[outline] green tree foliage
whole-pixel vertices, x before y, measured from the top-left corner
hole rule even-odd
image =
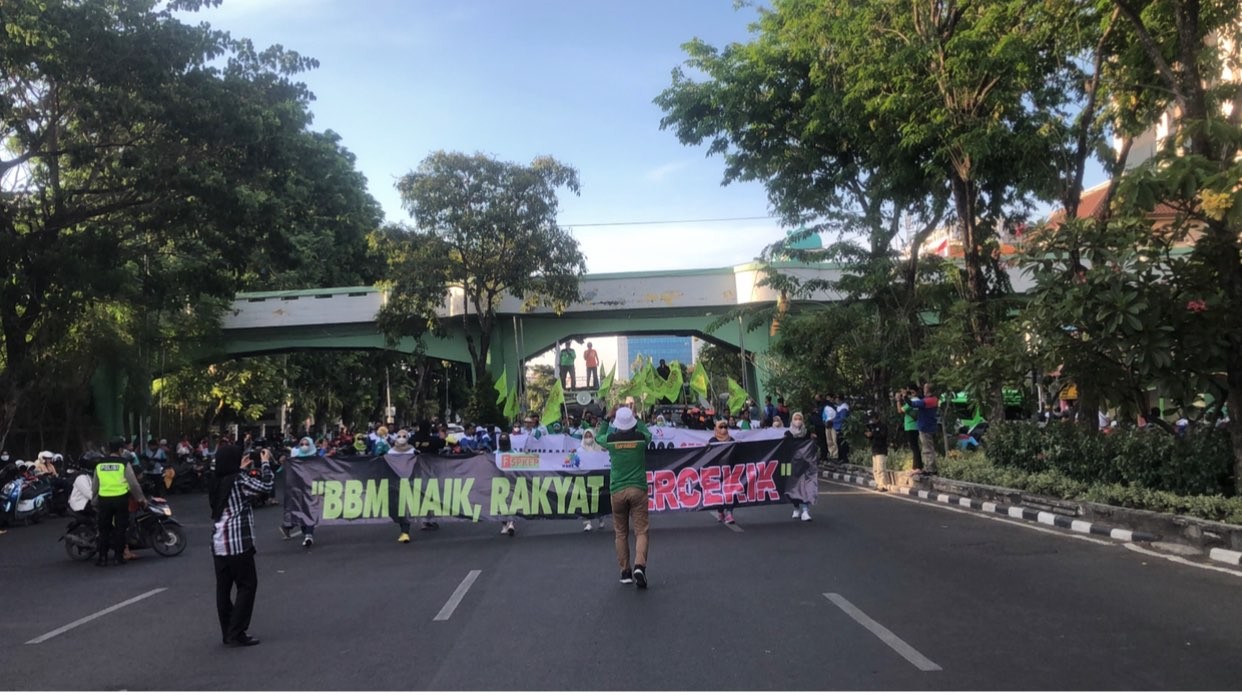
[[[384,320],[387,326],[435,324],[435,310],[449,297],[449,286],[463,289],[465,298],[457,316],[465,335],[477,384],[485,371],[495,316],[506,294],[519,298],[526,305],[560,307],[578,298],[578,281],[585,272],[585,260],[574,237],[555,222],[558,209],[557,191],[562,188],[578,193],[578,171],[549,157],[540,157],[525,165],[502,161],[480,154],[435,152],[396,184],[404,204],[416,223],[415,231],[391,230],[384,240],[390,261],[388,270],[392,291]]]
[[[144,413],[151,375],[176,367],[184,350],[209,335],[222,308],[237,290],[310,284],[312,274],[332,281],[341,266],[366,265],[365,235],[378,223],[379,211],[334,133],[310,133],[309,91],[292,77],[317,63],[278,46],[263,51],[206,25],[190,26],[175,19],[174,12],[199,7],[200,2],[15,0],[3,4],[4,38],[0,52],[0,342],[0,442],[32,392],[83,393],[88,376],[104,366],[128,376],[130,409]],[[79,370],[54,372],[41,366],[51,358],[71,360],[74,349]]]
[[[1203,369],[1215,367],[1223,372],[1231,419],[1228,427],[1233,448],[1235,485],[1242,487],[1242,350],[1242,195],[1236,183],[1242,178],[1242,108],[1242,83],[1236,71],[1238,46],[1242,43],[1242,4],[1234,0],[1205,0],[1201,2],[1115,0],[1113,4],[1123,17],[1133,49],[1123,56],[1136,73],[1154,73],[1156,106],[1173,112],[1173,131],[1156,155],[1125,178],[1119,191],[1119,207],[1148,214],[1160,203],[1177,213],[1172,227],[1159,232],[1191,243],[1190,254],[1177,274],[1166,281],[1196,299],[1186,308],[1202,315],[1201,333],[1193,339],[1201,349],[1195,356]],[[1234,67],[1231,78],[1221,71]]]

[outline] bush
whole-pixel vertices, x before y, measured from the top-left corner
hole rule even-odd
[[[1029,472],[993,465],[984,454],[974,453],[948,459],[941,464],[941,474],[948,479],[1015,489],[1061,499],[1086,501],[1128,508],[1183,515],[1206,520],[1237,524],[1242,524],[1242,497],[1229,498],[1222,495],[1182,495],[1167,491],[1117,483],[1085,483],[1056,470]]]
[[[1185,495],[1226,495],[1232,491],[1232,454],[1227,433],[1216,429],[1191,430],[1185,436],[1175,437],[1161,430],[1120,429],[1106,434],[1093,432],[1069,422],[1052,423],[1043,428],[1030,423],[1004,422],[992,427],[984,438],[988,459],[997,466],[1031,473],[1056,472],[1085,484],[1118,484]]]

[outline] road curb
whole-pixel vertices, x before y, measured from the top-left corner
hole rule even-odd
[[[1157,536],[1147,533],[1112,527],[1076,519],[1066,516],[1024,507],[977,501],[970,498],[902,486],[895,488],[894,493],[928,501],[995,514],[1004,517],[1031,521],[1083,534],[1106,536],[1115,540],[1130,542],[1150,542],[1160,540]],[[876,487],[874,479],[829,471],[821,471],[822,478],[871,487]],[[1213,549],[1212,559],[1217,559],[1217,553],[1242,556],[1239,552]],[[1242,557],[1234,558],[1235,563],[1242,564]]]
[[[1214,561],[1235,566],[1242,566],[1242,551],[1235,551],[1218,548],[1212,548],[1209,553],[1209,558]]]

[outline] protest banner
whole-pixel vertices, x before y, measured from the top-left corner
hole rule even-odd
[[[402,518],[415,520],[428,517],[476,521],[527,518],[563,519],[611,514],[606,452],[578,452],[574,455],[592,459],[588,466],[564,467],[566,454],[509,452],[509,467],[502,467],[505,454],[421,455],[389,453],[379,457],[307,457],[290,459],[285,468],[285,510],[291,523],[312,525],[357,522],[377,523]],[[727,504],[743,507],[799,501],[814,502],[818,488],[816,463],[817,449],[813,440],[785,438],[712,444],[681,449],[652,449],[646,455],[650,512],[695,511]],[[561,461],[561,469],[541,469],[544,455]],[[521,457],[531,457],[530,465],[522,465]]]

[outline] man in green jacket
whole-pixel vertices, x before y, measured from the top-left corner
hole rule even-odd
[[[646,452],[652,436],[645,425],[637,420],[631,407],[620,407],[607,421],[602,422],[596,434],[596,442],[608,450],[610,458],[610,489],[616,552],[621,572],[621,584],[636,583],[641,590],[647,587],[647,560],[649,523],[646,466]],[[631,519],[636,539],[635,564],[630,569],[629,534]]]

